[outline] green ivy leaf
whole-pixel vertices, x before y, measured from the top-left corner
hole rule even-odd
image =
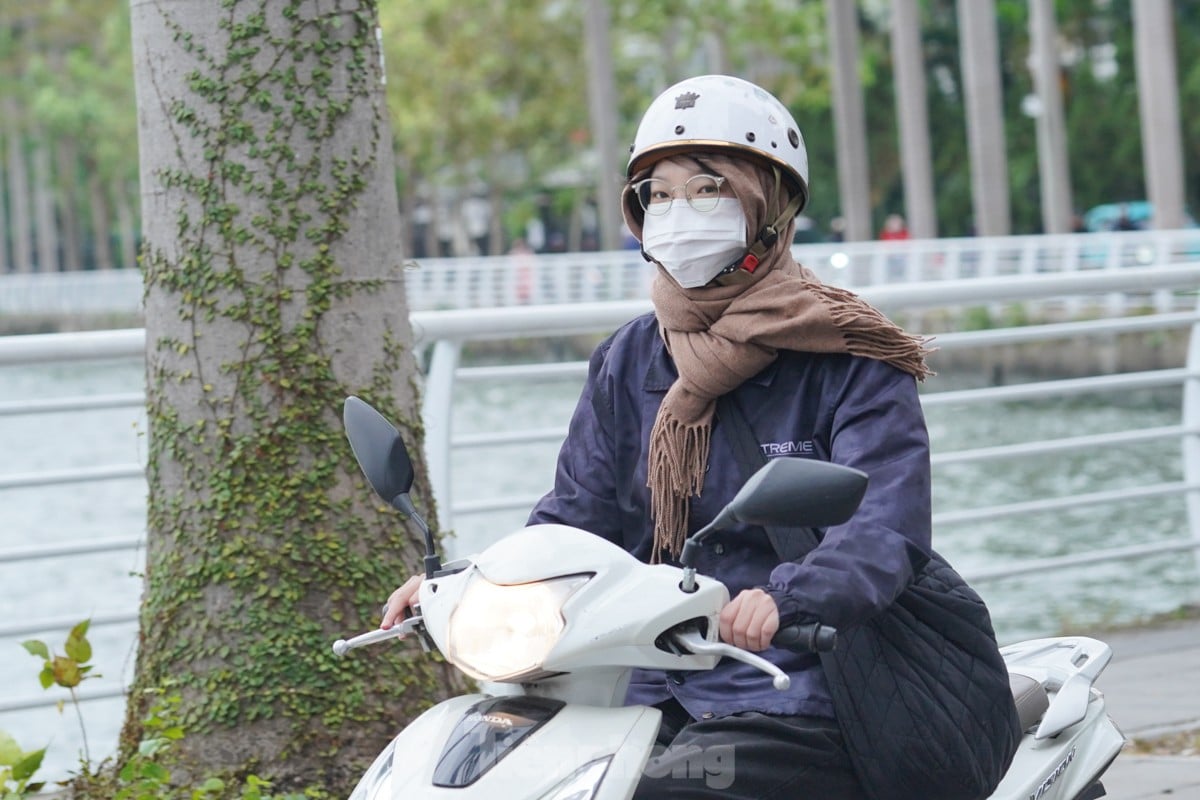
[[[23,752],[13,737],[4,731],[0,731],[0,765],[5,766],[11,766],[17,763],[23,757]]]
[[[39,640],[28,640],[21,643],[24,648],[32,655],[44,658],[49,661],[51,657],[50,652],[46,644]]]
[[[86,637],[86,633],[90,620],[84,620],[73,628],[67,638],[65,645],[66,654],[75,661],[81,663],[88,661],[92,656],[92,648]]]
[[[12,775],[18,781],[26,781],[40,768],[45,752],[45,748],[26,754],[13,766]]]
[[[142,764],[140,772],[142,778],[164,784],[170,780],[170,772],[164,767],[156,763],[150,762]]]
[[[141,740],[138,750],[140,756],[148,758],[152,757],[159,752],[168,746],[169,742],[166,738],[158,737]]]

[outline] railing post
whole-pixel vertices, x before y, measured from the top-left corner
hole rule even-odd
[[[1182,455],[1185,481],[1191,486],[1200,482],[1200,434],[1196,433],[1200,423],[1200,321],[1192,325],[1188,349],[1187,365],[1189,376],[1184,383],[1182,419],[1184,434],[1182,444]],[[1198,547],[1192,550],[1198,573],[1200,573],[1200,490],[1193,489],[1186,495],[1186,505],[1191,536]],[[1200,310],[1200,297],[1197,298],[1197,309]]]
[[[450,530],[453,525],[450,466],[452,403],[455,377],[461,355],[461,341],[440,339],[434,345],[426,376],[422,407],[426,460],[429,470],[429,478],[437,506],[438,526],[442,532]]]
[[[1173,263],[1172,248],[1170,244],[1173,232],[1156,232],[1153,238],[1154,259],[1153,263],[1164,266]],[[1174,296],[1171,290],[1159,288],[1154,291],[1154,307],[1157,313],[1169,313],[1174,310]]]

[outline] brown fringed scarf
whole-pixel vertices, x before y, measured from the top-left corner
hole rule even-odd
[[[686,537],[691,496],[700,494],[706,470],[716,400],[768,366],[781,350],[849,354],[882,360],[920,380],[931,374],[925,363],[926,344],[923,338],[906,333],[874,308],[849,291],[825,285],[792,258],[790,250],[794,224],[788,223],[749,281],[684,290],[660,267],[651,289],[661,335],[680,375],[662,401],[650,438],[648,476],[655,535],[652,563],[662,560],[664,551],[677,558]],[[743,204],[750,237],[779,214],[787,198],[779,198],[767,209],[776,181],[771,171],[745,161],[709,154],[693,158],[706,170],[725,177]],[[641,239],[641,210],[627,187],[623,204],[627,225]]]

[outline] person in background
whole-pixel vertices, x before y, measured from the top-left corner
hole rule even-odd
[[[1118,216],[1112,228],[1117,231],[1130,231],[1139,230],[1140,226],[1131,218],[1128,205],[1122,202],[1119,207]]]
[[[885,218],[884,223],[879,235],[880,240],[908,240],[910,237],[903,215],[892,213]]]
[[[535,289],[536,253],[523,238],[519,237],[513,241],[508,252],[511,262],[512,292],[516,303],[524,305],[532,302]]]
[[[845,233],[846,223],[844,217],[840,216],[835,216],[830,220],[829,227],[828,241],[833,242],[843,242],[845,239]]]

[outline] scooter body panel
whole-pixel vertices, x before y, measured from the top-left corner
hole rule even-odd
[[[1028,732],[1022,737],[1021,743],[1005,776],[989,800],[1072,800],[1098,779],[1122,748],[1126,739],[1106,713],[1102,695],[1096,692],[1084,718],[1052,738],[1036,739]]]
[[[488,695],[475,694],[450,699],[424,712],[393,740],[389,791],[363,800],[421,800],[425,798],[530,798],[536,800],[570,779],[579,769],[598,760],[610,759],[594,800],[625,800],[631,796],[654,744],[661,719],[659,710],[640,706],[608,708],[566,704],[478,775],[472,771],[491,734],[490,728],[502,736],[508,723],[502,714],[480,714],[476,709],[496,699]],[[457,769],[467,773],[459,786],[436,785]],[[470,727],[469,742],[455,751],[449,745],[462,737],[464,722]],[[374,776],[373,783],[381,784],[380,776]]]

